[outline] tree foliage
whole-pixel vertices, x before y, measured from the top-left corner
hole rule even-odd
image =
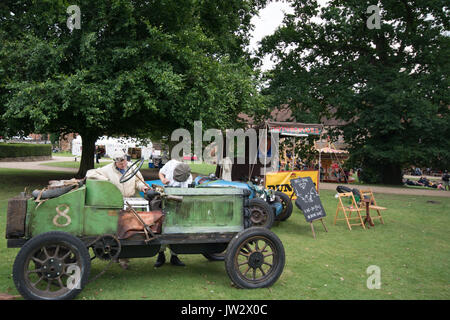
[[[67,27],[69,0],[7,0],[0,3],[0,105],[4,130],[30,132],[79,133],[83,140],[83,154],[78,175],[83,177],[86,170],[93,167],[94,142],[101,135],[122,135],[158,138],[180,127],[192,129],[194,120],[202,120],[205,127],[223,128],[239,126],[236,115],[241,112],[253,114],[262,108],[262,101],[256,90],[255,77],[251,66],[247,61],[248,54],[244,49],[249,40],[250,19],[266,2],[261,0],[239,0],[223,1],[201,0],[146,1],[130,0],[77,0],[81,13],[81,29],[71,29]]]
[[[401,169],[409,165],[426,166],[442,169],[450,165],[449,84],[449,14],[448,3],[438,0],[390,0],[372,1],[350,0],[332,0],[324,7],[319,7],[318,0],[301,1],[290,1],[295,13],[285,16],[284,23],[274,34],[262,40],[260,55],[271,54],[277,62],[277,66],[266,75],[270,83],[265,92],[271,95],[274,104],[289,104],[298,120],[319,122],[323,116],[338,119],[345,124],[334,133],[343,134],[355,166],[362,166],[367,175],[366,182],[401,183]],[[380,28],[369,28],[368,20],[372,23],[375,12],[367,9],[372,5],[377,5],[380,10]]]

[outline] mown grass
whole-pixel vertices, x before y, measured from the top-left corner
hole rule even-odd
[[[60,157],[58,156],[67,157],[76,157],[69,151],[62,151],[58,152],[52,153],[53,156],[57,156]]]
[[[271,228],[281,239],[285,247],[286,263],[282,277],[270,288],[251,290],[237,289],[231,285],[223,262],[210,262],[200,255],[179,255],[187,267],[177,267],[167,264],[157,270],[153,267],[156,257],[131,259],[130,270],[123,270],[114,263],[105,274],[95,281],[88,284],[77,299],[191,299],[198,300],[221,299],[259,299],[263,300],[278,299],[298,300],[313,299],[450,299],[450,276],[448,269],[450,262],[450,237],[448,232],[450,205],[450,198],[376,194],[378,204],[390,208],[384,213],[385,225],[375,222],[376,226],[367,230],[357,227],[350,231],[342,220],[333,226],[333,221],[337,203],[333,191],[321,190],[321,199],[327,214],[325,221],[329,231],[325,233],[319,221],[315,223],[317,239],[313,239],[310,227],[299,210],[295,209],[290,219]],[[72,173],[44,172],[0,169],[0,189],[2,194],[0,201],[0,293],[18,294],[12,279],[12,266],[19,249],[6,249],[5,230],[7,199],[18,194],[26,186],[33,188],[41,187],[52,179],[71,179]],[[370,290],[366,285],[369,275],[365,272],[371,264],[381,268],[381,288]],[[92,277],[101,272],[108,263],[95,259],[92,265]]]

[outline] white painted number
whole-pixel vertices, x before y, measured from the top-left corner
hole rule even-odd
[[[56,207],[57,216],[56,214],[54,218],[53,219],[53,224],[58,227],[64,227],[68,226],[71,222],[71,218],[66,214],[69,212],[70,208],[67,204],[62,204]],[[58,220],[61,217],[66,219],[66,222],[62,224],[59,223]],[[64,208],[64,210],[61,209]]]

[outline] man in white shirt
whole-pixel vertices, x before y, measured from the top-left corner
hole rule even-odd
[[[163,184],[173,187],[188,187],[188,185],[192,183],[192,179],[191,170],[189,165],[173,159],[169,161],[160,169],[159,173],[159,177]]]
[[[160,169],[159,173],[159,177],[163,184],[172,187],[180,187],[187,188],[189,184],[191,184],[193,179],[192,178],[190,166],[186,164],[173,159],[169,161]],[[164,252],[167,246],[162,245],[157,260],[154,267],[161,267],[165,262],[165,256]],[[171,249],[171,257],[170,261],[172,265],[179,266],[185,266],[184,262],[181,262],[175,253]]]

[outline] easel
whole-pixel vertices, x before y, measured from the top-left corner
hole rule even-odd
[[[324,222],[322,218],[314,220],[313,219],[310,223],[311,228],[314,239],[316,239],[315,231],[314,229],[313,222],[316,221],[320,220],[326,232],[328,232],[328,231]]]

